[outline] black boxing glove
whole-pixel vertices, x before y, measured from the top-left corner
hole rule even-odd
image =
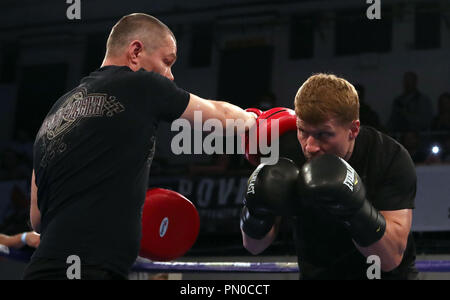
[[[378,212],[366,198],[364,185],[356,171],[343,159],[333,155],[326,154],[315,158],[304,164],[299,175],[298,193],[311,201],[312,205],[316,205],[324,208],[330,213],[338,218],[350,231],[355,242],[362,247],[366,247],[378,241],[384,234],[386,226],[386,222],[382,214]]]
[[[275,222],[275,215],[268,213],[260,213],[256,212],[250,213],[249,209],[244,205],[244,206],[241,212],[240,225],[241,230],[248,236],[254,239],[261,240],[266,236],[273,226]]]
[[[275,216],[290,215],[293,211],[291,207],[297,198],[295,195],[297,179],[299,174],[299,169],[291,160],[281,157],[275,165],[261,164],[257,167],[250,177],[247,184],[247,189],[244,201],[244,207],[242,211],[240,224],[243,232],[252,238],[261,239],[268,233],[274,224],[275,220]]]

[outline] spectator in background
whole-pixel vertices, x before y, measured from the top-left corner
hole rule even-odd
[[[450,134],[446,136],[445,137],[443,141],[442,151],[442,155],[441,159],[443,163],[450,163]]]
[[[395,99],[392,104],[392,108],[390,117],[388,124],[389,129],[392,133],[396,132],[419,131],[424,131],[430,129],[433,116],[432,104],[429,98],[417,89],[418,77],[414,72],[405,72],[403,79],[403,93]]]
[[[360,110],[359,117],[361,124],[362,125],[370,126],[375,128],[376,129],[381,131],[384,132],[386,131],[380,123],[378,114],[365,102],[365,88],[362,84],[357,84],[354,86],[358,94],[360,106]]]
[[[400,143],[402,144],[409,153],[414,163],[417,164],[423,163],[426,161],[428,154],[422,147],[419,133],[416,131],[410,131],[403,133],[403,134],[400,139]]]
[[[443,147],[439,144],[426,143],[425,146],[420,137],[420,134],[416,131],[410,131],[402,134],[400,142],[408,151],[411,157],[415,164],[437,164],[443,162],[443,158],[445,154],[445,147]],[[434,153],[431,148],[436,145],[440,147],[439,152]]]
[[[442,94],[441,94],[438,101],[438,112],[436,116],[435,116],[433,120],[432,127],[433,130],[444,131],[450,131],[450,93],[446,92]]]

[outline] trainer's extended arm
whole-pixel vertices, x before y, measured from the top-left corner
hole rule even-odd
[[[192,123],[194,123],[195,112],[202,112],[202,120],[205,121],[208,119],[216,119],[220,121],[224,129],[227,129],[227,120],[242,120],[247,126],[247,130],[255,124],[256,120],[256,115],[253,113],[247,112],[239,107],[230,103],[224,101],[208,100],[199,97],[193,94],[190,94],[189,104],[182,115],[181,118],[189,120]],[[242,132],[235,132],[237,133],[241,133],[245,130],[242,130]],[[233,126],[232,124],[228,124],[229,125]]]

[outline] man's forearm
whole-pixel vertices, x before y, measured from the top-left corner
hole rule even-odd
[[[35,182],[35,174],[34,169],[32,173],[31,186],[31,193],[30,214],[30,222],[34,231],[39,232],[40,232],[40,228],[41,216],[40,211],[38,207],[38,201],[37,197],[38,189]]]
[[[19,234],[11,236],[0,234],[0,244],[1,244],[7,247],[18,248],[20,248],[24,246],[23,241],[22,243],[21,238],[22,234]]]
[[[216,106],[217,110],[223,112],[222,121],[222,125],[226,132],[224,133],[229,133],[230,131],[227,127],[233,130],[232,133],[234,134],[238,134],[242,133],[250,128],[256,124],[256,117],[253,113],[249,113],[237,106],[227,102],[221,101],[213,101],[214,105]],[[234,127],[233,121],[227,124],[227,120],[243,120],[243,125],[247,125],[246,128],[240,128]]]
[[[33,207],[30,211],[30,220],[31,226],[34,231],[39,233],[40,231],[40,222],[41,216],[40,218],[40,213],[37,209],[33,209]]]
[[[392,220],[386,219],[386,230],[382,238],[378,241],[371,245],[367,247],[361,247],[355,243],[355,244],[358,249],[363,255],[367,257],[371,255],[377,255],[380,259],[381,265],[381,269],[386,272],[390,271],[396,268],[401,262],[403,258],[403,254],[406,248],[407,241],[407,237],[404,236],[404,230],[401,224],[399,224]]]
[[[200,120],[203,123],[210,119],[215,119],[220,122],[224,130],[223,134],[229,133],[233,135],[242,133],[247,129],[243,128],[238,129],[232,124],[234,123],[238,124],[237,120],[241,121],[243,126],[245,124],[248,129],[256,124],[256,117],[254,113],[250,113],[239,107],[228,102],[215,100],[207,100],[199,97],[191,93],[189,103],[181,118],[185,119],[195,126]],[[198,113],[201,113],[201,119],[197,118]],[[227,133],[227,127],[230,127]],[[227,120],[233,121],[228,123]],[[213,126],[213,124],[208,124]]]
[[[34,218],[32,217],[30,221],[31,225],[31,227],[35,232],[40,233],[41,231],[41,221],[39,217],[39,219],[35,217]]]
[[[247,235],[241,230],[243,242],[243,246],[251,253],[254,255],[260,254],[262,252],[272,244],[276,237],[278,233],[281,220],[281,219],[279,216],[271,229],[267,234],[265,237],[260,240],[251,238]]]

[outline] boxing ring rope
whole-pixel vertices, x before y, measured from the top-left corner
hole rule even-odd
[[[193,272],[198,273],[202,272],[215,273],[224,273],[229,272],[238,273],[297,273],[298,271],[297,263],[286,263],[282,262],[272,263],[238,262],[136,262],[133,266],[133,271],[140,272],[155,272],[178,273],[186,273]]]
[[[131,270],[135,272],[161,273],[190,273],[194,272],[223,273],[229,272],[238,273],[298,273],[299,269],[297,263],[289,262],[153,262],[139,257]],[[416,267],[419,272],[450,272],[450,260],[422,260],[416,262]],[[13,249],[0,245],[0,256],[17,261],[28,262],[31,256],[32,252]]]

